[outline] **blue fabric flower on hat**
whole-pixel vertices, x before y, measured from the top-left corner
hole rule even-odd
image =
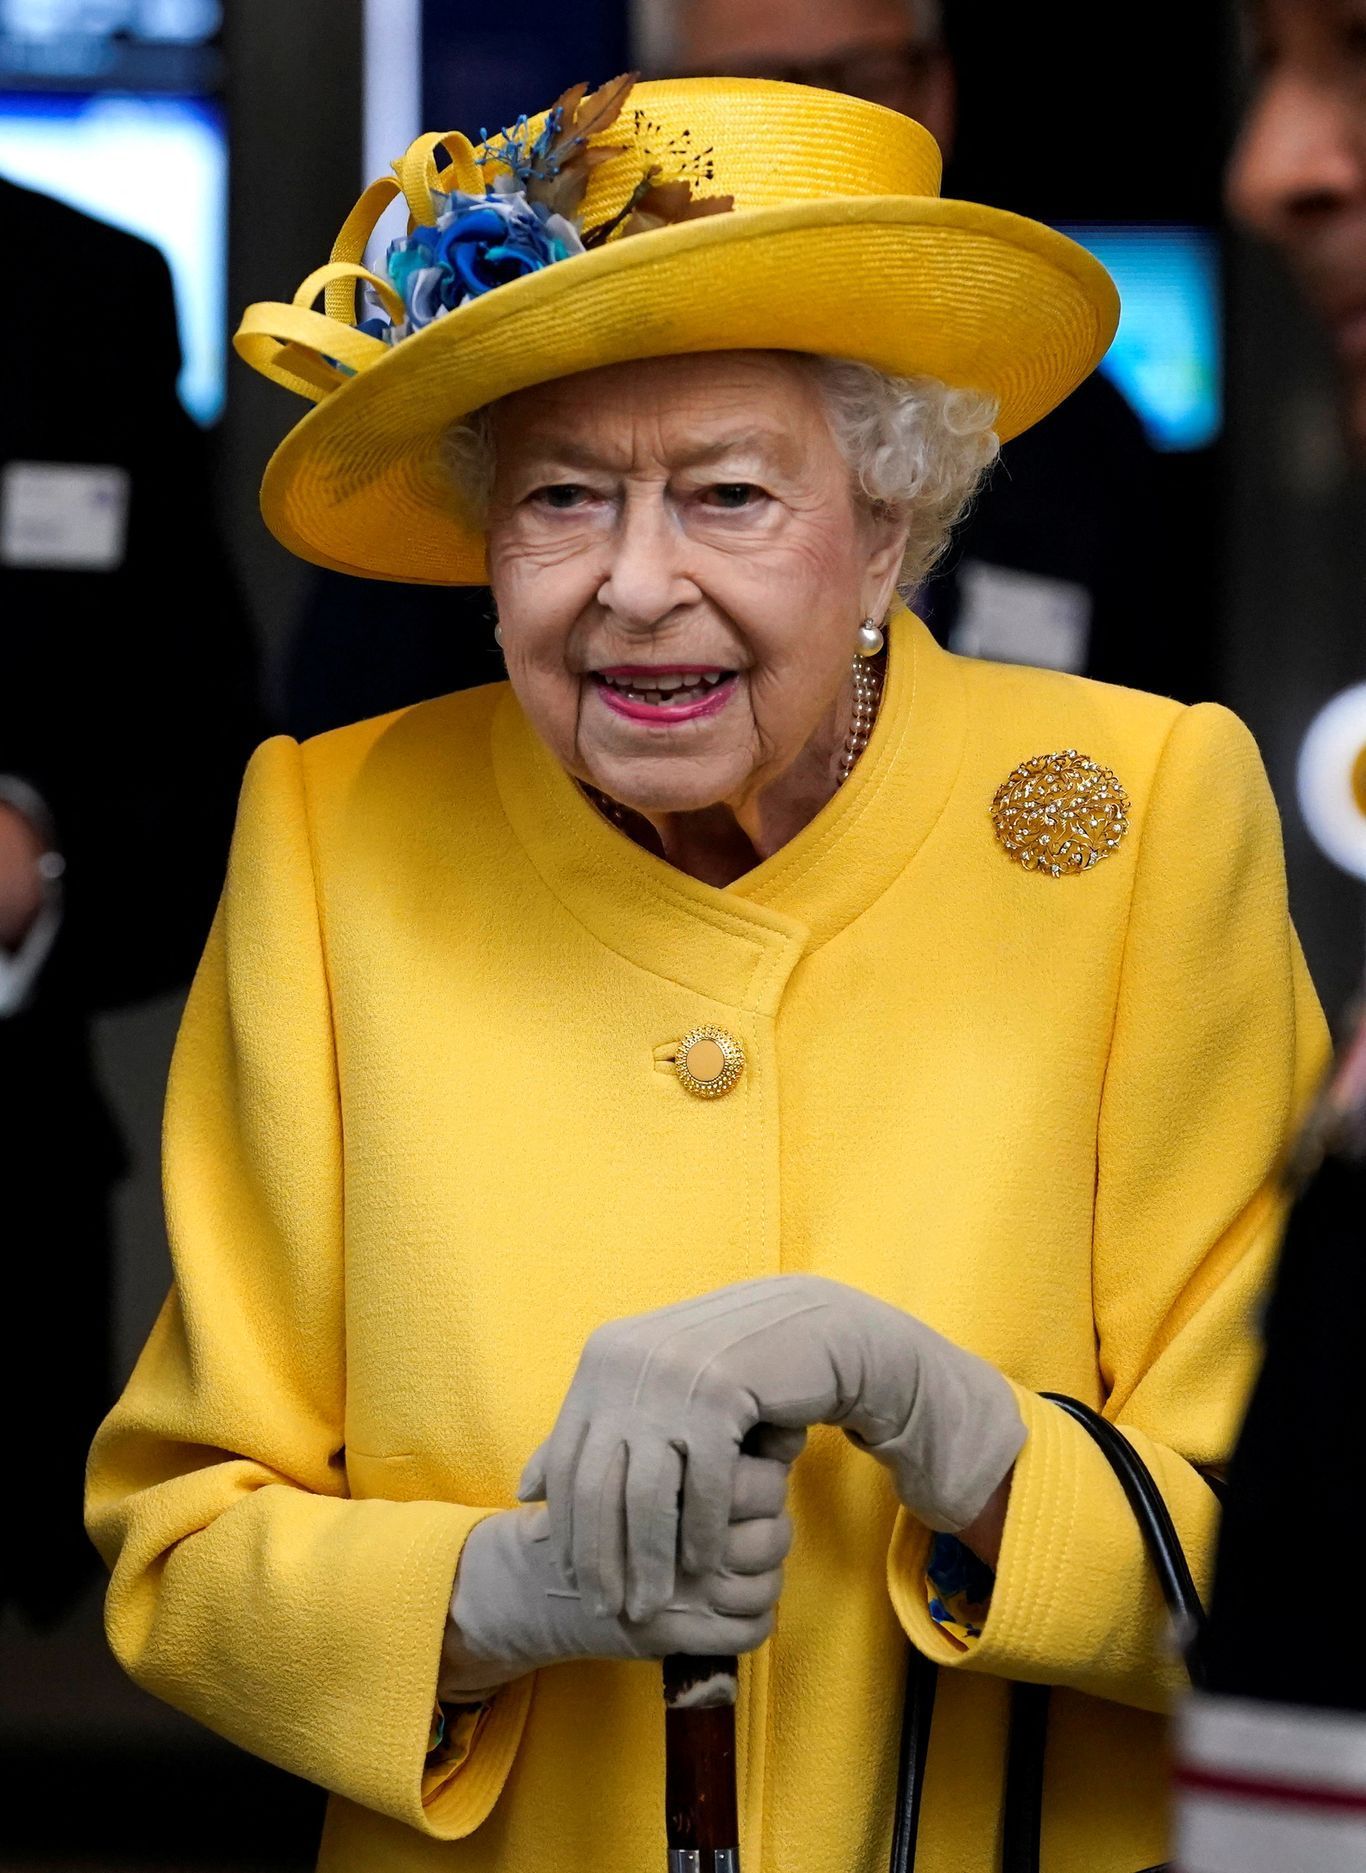
[[[457,192],[434,198],[439,210],[434,226],[417,226],[408,237],[393,242],[388,250],[387,271],[407,310],[404,327],[394,329],[379,321],[365,321],[364,329],[394,340],[425,327],[461,303],[585,250],[574,223],[539,204],[530,204],[524,192],[496,188],[481,196]]]
[[[358,329],[393,345],[465,303],[561,260],[593,250],[605,243],[731,210],[732,196],[694,197],[693,181],[714,176],[709,152],[690,152],[687,130],[670,142],[670,153],[695,173],[666,178],[637,146],[642,120],[637,111],[634,131],[623,130],[620,144],[602,141],[618,121],[638,75],[626,73],[591,92],[582,82],[568,88],[545,114],[535,135],[526,116],[494,138],[484,131],[482,150],[454,132],[437,142],[450,162],[440,178],[470,185],[444,192],[433,186],[433,139],[423,139],[396,168],[410,203],[426,192],[434,219],[390,244],[386,260],[388,277],[402,302],[404,317],[394,320],[371,286],[361,292],[369,314]],[[582,227],[591,181],[599,166],[636,156],[640,173],[615,211]],[[420,188],[407,164],[419,155],[424,163]],[[496,177],[482,192],[477,187],[480,169]]]

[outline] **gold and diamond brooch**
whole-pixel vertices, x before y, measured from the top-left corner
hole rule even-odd
[[[1089,870],[1116,850],[1128,831],[1130,803],[1124,788],[1112,771],[1073,749],[1034,756],[1018,765],[996,791],[990,814],[1002,849],[1025,869],[1057,878]]]

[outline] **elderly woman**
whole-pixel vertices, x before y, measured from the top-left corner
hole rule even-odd
[[[249,769],[224,901],[185,1017],[171,1082],[165,1155],[175,1288],[91,1461],[90,1525],[111,1566],[110,1641],[136,1679],[212,1728],[332,1791],[321,1867],[505,1872],[663,1865],[660,1656],[740,1652],[740,1796],[746,1873],[871,1873],[887,1863],[907,1641],[943,1667],[918,1864],[932,1872],[993,1864],[1009,1680],[1056,1685],[1044,1835],[1048,1873],[1129,1873],[1162,1857],[1162,1712],[1178,1679],[1136,1527],[1100,1453],[1039,1391],[1079,1393],[1119,1421],[1157,1474],[1198,1574],[1207,1575],[1217,1508],[1201,1469],[1225,1457],[1245,1392],[1253,1317],[1277,1218],[1265,1183],[1322,1052],[1321,1024],[1287,918],[1276,815],[1250,738],[1226,712],[946,656],[895,596],[922,576],[1002,438],[1042,416],[1097,363],[1115,324],[1113,289],[1095,262],[1045,228],[938,196],[938,153],[920,128],[878,107],[791,87],[715,80],[575,92],[475,153],[459,135],[425,138],[366,196],[293,304],[252,308],[239,348],[318,405],[276,453],[262,499],[276,535],[310,560],[384,578],[492,582],[509,680],[311,741],[267,743]],[[359,264],[373,220],[401,187],[411,219],[380,277]]]

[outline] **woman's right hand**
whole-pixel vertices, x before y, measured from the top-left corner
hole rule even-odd
[[[580,1658],[642,1659],[674,1653],[731,1655],[752,1651],[769,1636],[782,1584],[782,1565],[792,1541],[792,1525],[784,1507],[791,1462],[805,1441],[802,1433],[765,1431],[761,1446],[782,1454],[740,1456],[722,1564],[703,1577],[678,1573],[675,1592],[661,1611],[640,1622],[597,1611],[566,1585],[549,1540],[548,1511],[539,1505],[498,1512],[477,1525],[467,1539],[458,1570],[446,1629],[438,1694],[444,1701],[470,1701],[519,1676],[556,1662]]]

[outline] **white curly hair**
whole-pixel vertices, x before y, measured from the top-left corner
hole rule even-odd
[[[930,376],[900,377],[851,360],[814,356],[803,360],[821,391],[832,433],[850,469],[857,497],[908,528],[899,584],[908,595],[920,586],[949,543],[953,529],[966,512],[1000,452],[995,428],[998,400],[973,390],[954,388]]]
[[[855,497],[871,511],[907,526],[907,538],[899,581],[903,593],[914,593],[939,559],[1000,451],[994,428],[998,403],[980,392],[950,387],[934,377],[896,377],[854,360],[785,353],[811,372],[822,396],[833,437],[849,466]],[[493,405],[475,411],[445,432],[444,453],[462,506],[478,522],[486,516],[495,476]]]

